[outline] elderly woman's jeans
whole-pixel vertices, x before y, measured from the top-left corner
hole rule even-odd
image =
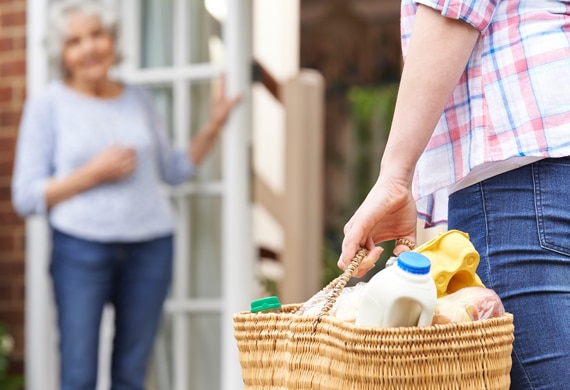
[[[143,390],[148,361],[160,320],[162,308],[171,281],[172,271],[173,241],[172,236],[136,243],[101,243],[79,239],[57,231],[52,231],[53,248],[50,268],[56,300],[60,338],[61,366],[61,390],[94,390],[96,386],[98,363],[99,329],[104,306],[109,302],[115,307],[115,331],[112,357],[111,390]]]
[[[548,389],[557,390],[570,388],[570,158],[543,160],[500,175],[451,194],[449,201],[449,229],[457,229],[468,233],[481,258],[477,272],[486,286],[496,291],[502,299],[507,311],[514,314],[515,336],[511,377],[511,390]]]

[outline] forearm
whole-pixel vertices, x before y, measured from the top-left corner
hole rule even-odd
[[[55,178],[48,180],[45,190],[45,196],[47,208],[49,209],[61,202],[89,189],[97,185],[101,182],[96,173],[92,171],[88,165],[86,165],[78,169],[66,177],[61,179]]]
[[[440,16],[439,12],[419,4],[415,20],[406,60],[403,71],[389,138],[381,163],[381,173],[395,180],[400,180],[407,185],[411,184],[416,163],[423,152],[446,105],[466,66],[468,60],[479,35],[477,30],[465,22]]]
[[[218,123],[215,120],[211,119],[206,124],[192,140],[188,148],[189,159],[196,165],[200,164],[209,152],[218,138],[222,125]]]

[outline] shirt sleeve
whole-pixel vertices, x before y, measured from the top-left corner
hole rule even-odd
[[[416,4],[422,4],[439,11],[444,16],[453,19],[462,20],[468,23],[481,32],[485,30],[489,25],[494,12],[500,0],[416,0]]]
[[[17,213],[21,216],[27,216],[35,214],[47,214],[45,195],[45,189],[48,179],[53,175],[54,135],[50,112],[49,96],[45,95],[29,99],[25,104],[19,130],[12,182],[12,202]]]
[[[156,145],[158,156],[158,160],[161,176],[165,183],[172,185],[177,185],[193,177],[195,173],[195,165],[190,159],[187,150],[181,150],[174,147],[167,135],[164,123],[158,112],[154,103],[148,92],[141,90],[142,95],[147,111],[151,129]]]

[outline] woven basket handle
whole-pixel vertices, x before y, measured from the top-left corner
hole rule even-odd
[[[365,248],[360,248],[343,274],[331,281],[323,290],[324,291],[332,290],[327,297],[327,299],[315,321],[315,327],[321,317],[328,314],[336,302],[337,299],[357,268],[368,252]]]

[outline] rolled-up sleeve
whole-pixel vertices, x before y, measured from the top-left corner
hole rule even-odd
[[[416,0],[416,4],[422,4],[439,11],[444,16],[453,19],[462,20],[468,23],[481,32],[487,28],[491,21],[494,12],[500,0],[420,0]]]
[[[45,195],[45,187],[48,180],[53,175],[53,155],[55,140],[49,110],[49,101],[45,95],[27,101],[25,105],[19,131],[12,183],[12,203],[17,213],[21,216],[26,216],[36,214],[47,214]]]

